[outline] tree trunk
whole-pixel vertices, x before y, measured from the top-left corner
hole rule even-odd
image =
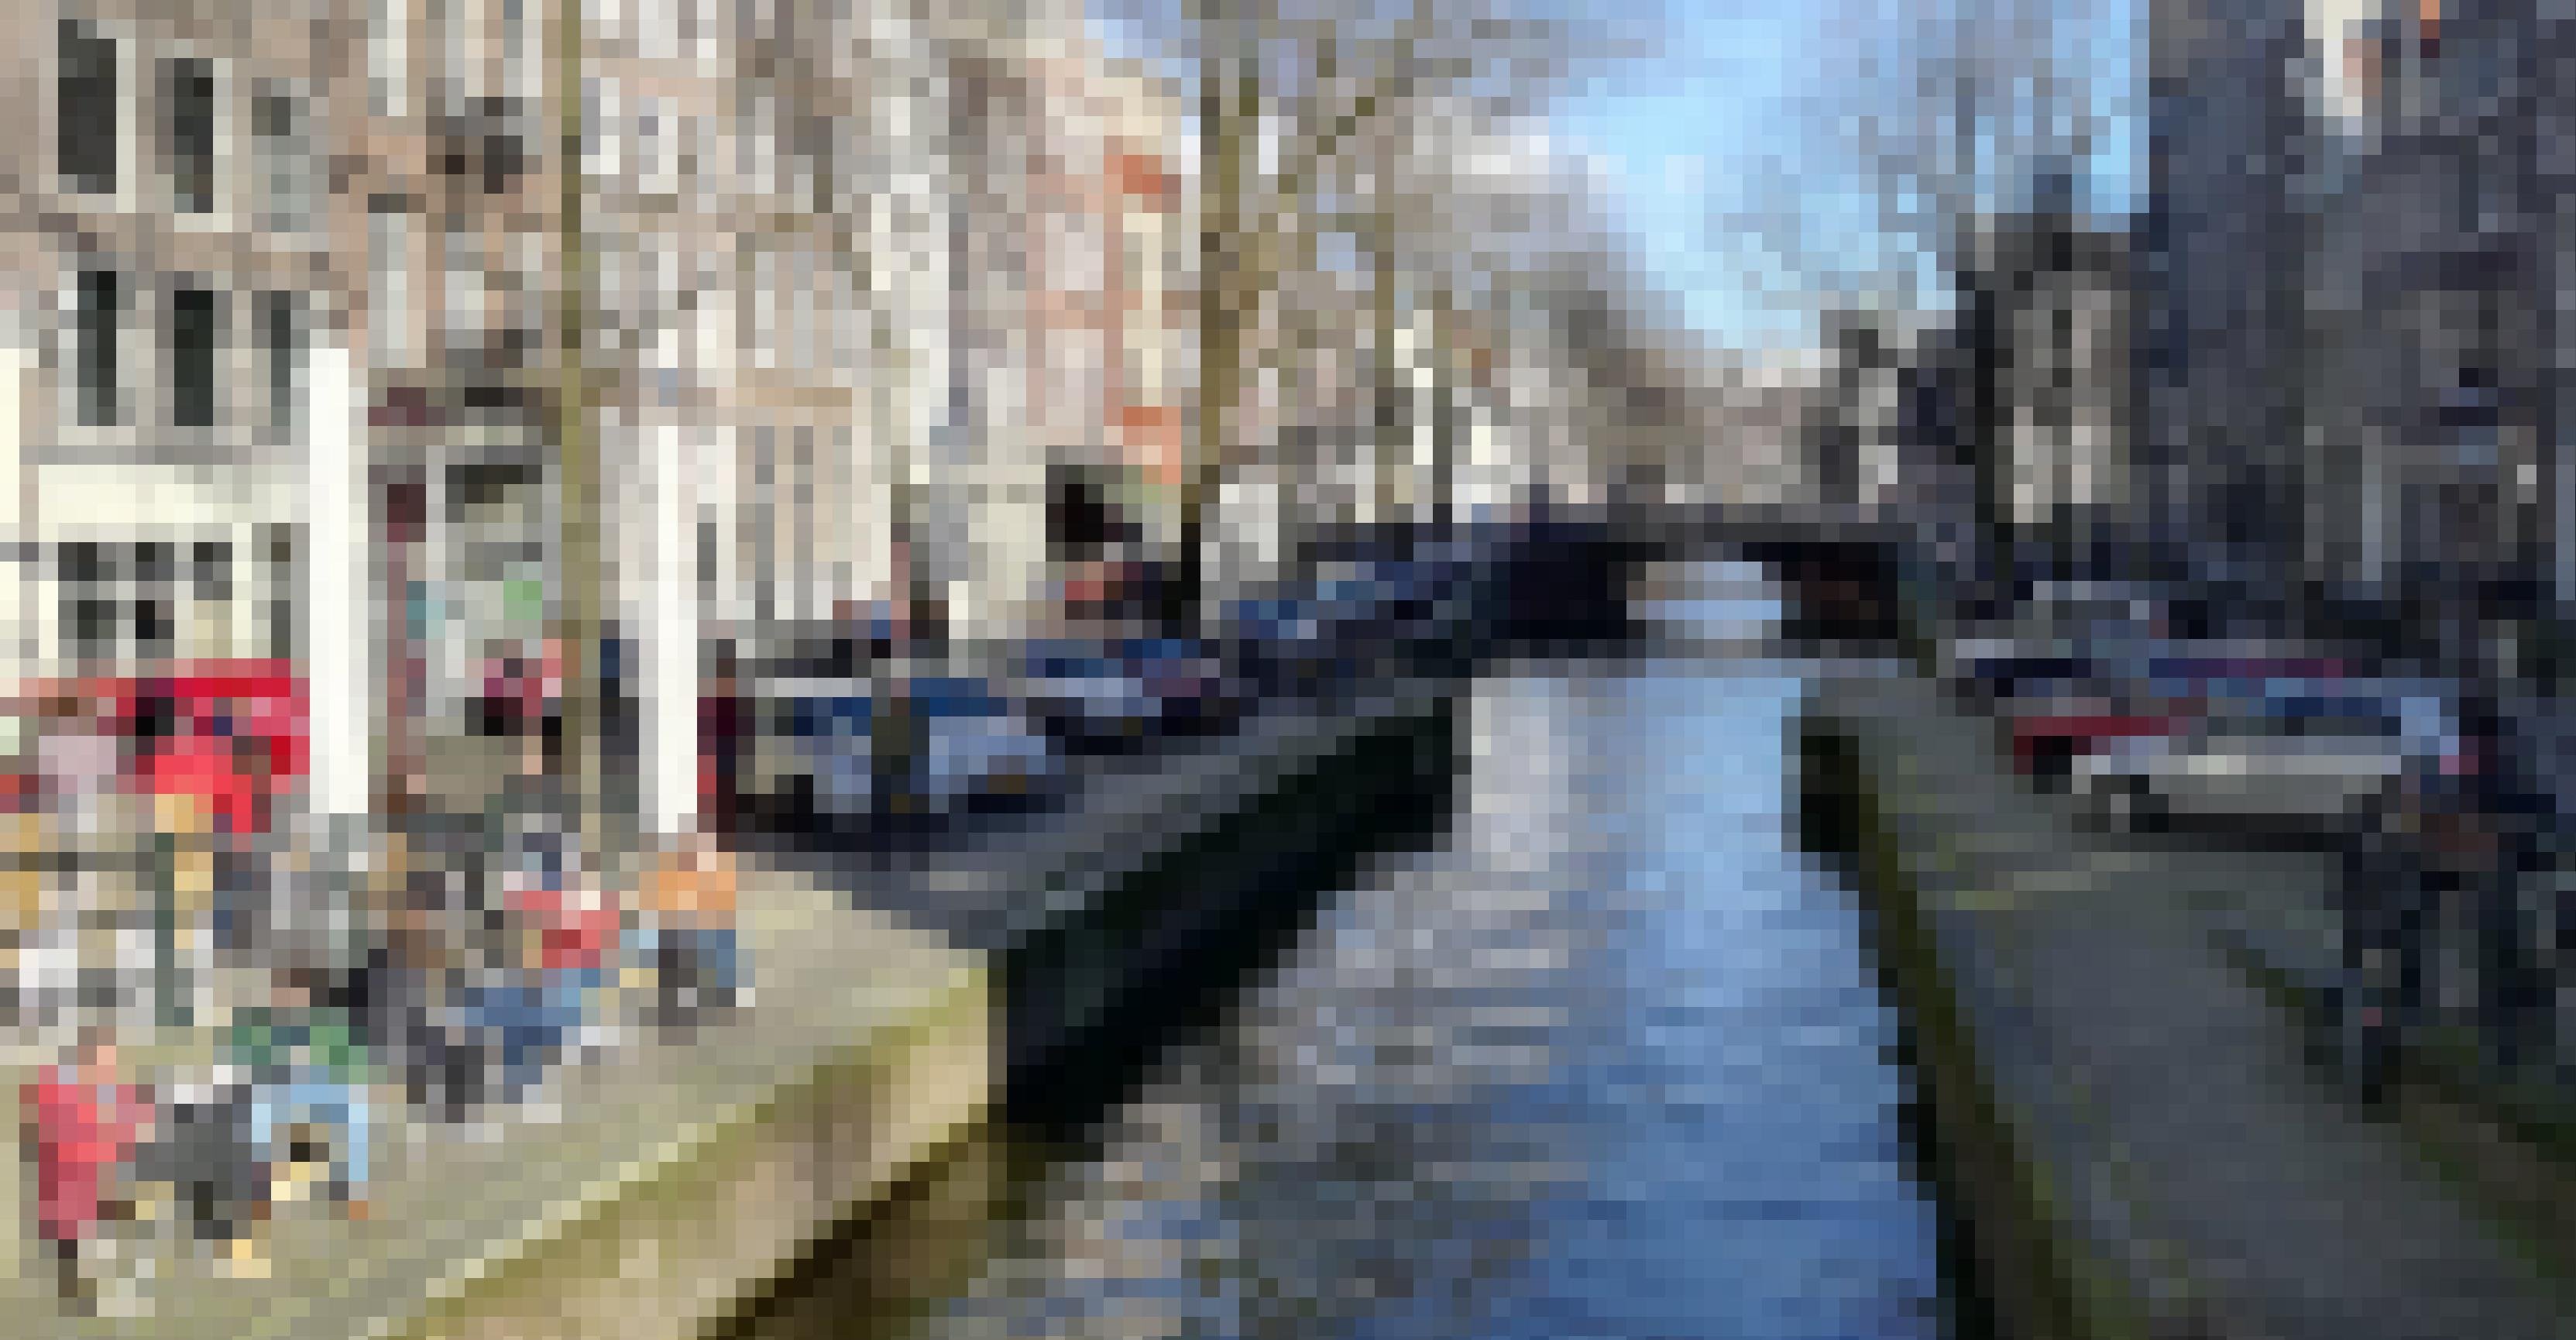
[[[1399,317],[1393,219],[1383,200],[1371,216],[1372,288],[1373,421],[1376,452],[1376,500],[1374,520],[1384,533],[1400,528],[1404,518],[1398,495],[1406,449],[1410,446],[1401,385],[1402,369],[1396,354]],[[1383,194],[1393,190],[1387,167],[1382,161],[1375,186]]]
[[[1229,452],[1229,419],[1240,392],[1243,305],[1251,299],[1253,286],[1244,282],[1240,212],[1247,142],[1258,113],[1258,78],[1251,60],[1229,73],[1227,66],[1237,55],[1228,42],[1224,51],[1202,54],[1200,267],[1198,305],[1200,363],[1195,442],[1182,479],[1176,580],[1167,588],[1165,618],[1174,628],[1193,626],[1200,616],[1206,582],[1205,558],[1209,513]]]

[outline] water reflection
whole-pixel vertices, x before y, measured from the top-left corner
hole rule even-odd
[[[1882,1059],[1893,1026],[1876,997],[1849,901],[1785,833],[1783,729],[1801,694],[1796,677],[1747,661],[1703,654],[1497,679],[1474,692],[1461,808],[1436,849],[1389,858],[1337,899],[1223,1029],[1168,1056],[1086,1157],[1053,1168],[1002,1250],[929,1329],[952,1336],[1928,1336],[1938,1333],[1932,1215],[1904,1169],[1895,1116],[1903,1078]],[[1738,623],[1763,613],[1730,601],[1717,616]]]

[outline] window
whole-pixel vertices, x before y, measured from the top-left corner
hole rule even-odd
[[[678,182],[673,170],[677,156],[672,142],[678,136],[668,103],[660,98],[646,98],[635,122],[636,186],[644,194],[669,195],[678,193]]]
[[[498,195],[510,190],[530,168],[517,100],[505,97],[478,99],[475,113],[481,135],[480,162],[483,177],[482,188],[486,194]]]
[[[1166,404],[1173,389],[1166,364],[1164,332],[1152,323],[1131,319],[1122,330],[1126,398],[1132,405],[1161,406]]]
[[[170,309],[170,350],[171,422],[180,427],[212,427],[216,421],[216,355],[221,318],[218,294],[206,289],[183,288],[173,292]]]
[[[775,98],[763,94],[753,99],[741,139],[736,170],[743,190],[760,195],[774,195],[782,189],[779,111]]]
[[[286,525],[273,525],[266,529],[265,542],[269,597],[265,614],[265,630],[268,638],[267,653],[271,658],[284,660],[296,654],[297,640],[294,616],[293,581],[296,559],[292,528]]]
[[[1142,299],[1141,305],[1131,300],[1131,305],[1139,305],[1153,319],[1159,320],[1156,301],[1162,288],[1154,235],[1133,215],[1125,217],[1121,240],[1122,288],[1135,299]]]
[[[256,146],[256,169],[262,201],[259,225],[263,231],[284,234],[308,232],[311,218],[311,179],[302,100],[286,89],[273,87],[260,92],[252,101],[252,125]]]
[[[119,336],[121,301],[119,276],[111,271],[84,271],[78,278],[74,324],[74,366],[78,422],[89,427],[116,424],[120,397]]]
[[[1107,284],[1105,241],[1102,221],[1095,215],[1085,212],[1059,216],[1052,230],[1055,234],[1057,271],[1053,287],[1070,295],[1089,295],[1103,292]]]
[[[164,598],[148,598],[134,602],[134,638],[136,654],[145,659],[158,660],[170,658],[174,649],[175,620],[171,600]]]
[[[369,217],[372,281],[369,299],[369,340],[376,358],[386,366],[410,366],[416,361],[411,327],[413,315],[410,286],[411,218],[407,211],[398,208],[373,211]]]
[[[60,562],[59,581],[66,586],[99,586],[110,579],[107,554],[103,545],[89,542],[71,542],[63,545],[59,556]]]
[[[109,547],[88,541],[63,544],[57,554],[60,618],[73,657],[87,662],[111,656],[122,620],[119,604],[113,598],[121,573],[112,570]]]
[[[65,599],[66,609],[63,621],[68,626],[68,640],[75,658],[84,661],[102,661],[113,653],[119,620],[116,603],[107,599],[77,597]]]
[[[776,252],[768,245],[755,241],[749,263],[749,345],[753,368],[772,371],[778,367],[782,341],[778,326],[780,315],[779,267]]]
[[[297,382],[302,356],[299,325],[299,295],[291,292],[272,292],[260,294],[256,311],[257,337],[265,366],[268,402],[268,426],[282,439],[292,435],[297,421]]]
[[[119,101],[114,41],[91,32],[85,24],[65,20],[60,29],[57,135],[58,166],[65,191],[99,194],[115,192]]]
[[[223,541],[198,541],[193,545],[191,570],[193,598],[199,602],[217,603],[231,599],[230,566],[230,546]]]
[[[147,590],[147,594],[161,594],[174,584],[176,576],[176,546],[167,542],[146,542],[136,546],[134,558],[136,578]]]
[[[215,111],[214,76],[210,62],[200,59],[175,59],[163,64],[163,167],[169,177],[174,208],[181,213],[208,213],[214,209]]]
[[[481,232],[469,229],[447,230],[442,240],[445,297],[442,307],[443,337],[452,349],[476,346],[488,336],[491,324],[488,316],[493,258],[487,252]]]

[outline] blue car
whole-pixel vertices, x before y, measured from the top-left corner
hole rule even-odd
[[[1377,561],[1333,566],[1306,592],[1239,601],[1227,611],[1223,626],[1229,650],[1267,692],[1296,694],[1329,690],[1363,677],[1374,658],[1410,651],[1436,641],[1444,632],[1449,603],[1440,567],[1426,562]]]
[[[945,812],[988,800],[1040,795],[1057,776],[1059,760],[1017,705],[981,679],[938,676],[909,681],[904,693],[922,736],[903,783],[921,808]],[[866,816],[876,808],[880,765],[874,736],[881,716],[870,684],[845,682],[779,686],[784,691],[773,698],[774,718],[787,759],[788,788],[807,791],[797,806],[823,822]]]
[[[1032,795],[1055,775],[1057,756],[1020,708],[983,680],[953,677],[915,680],[908,687],[909,703],[920,727],[922,751],[909,775],[916,795],[934,809],[954,809],[982,800]]]

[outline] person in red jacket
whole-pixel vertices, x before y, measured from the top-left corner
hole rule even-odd
[[[95,1030],[84,1037],[78,1063],[56,1066],[51,1074],[27,1084],[22,1095],[27,1144],[35,1165],[38,1199],[38,1234],[55,1260],[64,1297],[77,1299],[88,1291],[81,1256],[107,1222],[129,1216],[131,1209],[116,1193],[115,1176],[149,1135],[151,1103],[142,1086],[117,1083],[115,1045]]]

